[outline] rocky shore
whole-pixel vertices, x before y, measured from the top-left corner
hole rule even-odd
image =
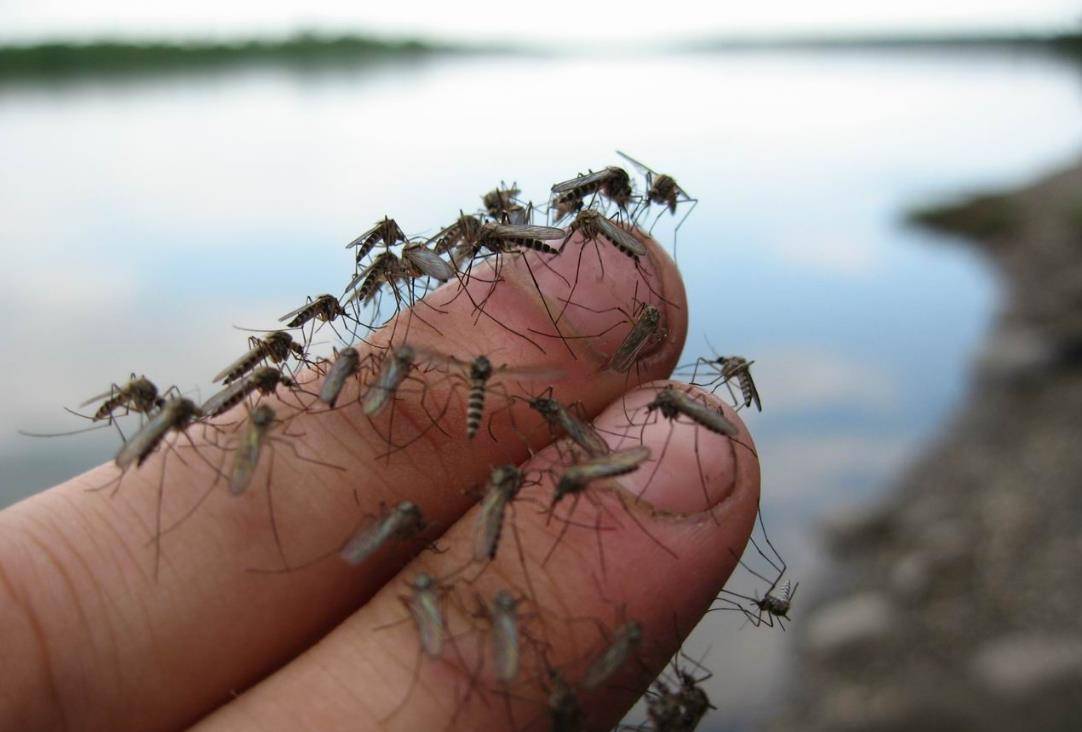
[[[967,402],[943,431],[936,448],[914,465],[882,504],[859,515],[839,516],[825,529],[825,539],[838,564],[832,578],[800,612],[805,616],[794,626],[799,652],[788,702],[770,728],[828,731],[975,730],[1082,730],[1082,167],[1082,162],[1017,191],[978,196],[952,206],[914,213],[913,222],[963,237],[984,251],[1000,270],[1007,296],[995,329],[976,365]]]

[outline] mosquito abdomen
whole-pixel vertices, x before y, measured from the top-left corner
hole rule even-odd
[[[467,415],[467,436],[471,438],[475,437],[480,427],[483,418],[486,383],[484,379],[474,377],[470,379],[470,388],[468,396]]]

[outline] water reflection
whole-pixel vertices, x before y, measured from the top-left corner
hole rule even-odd
[[[435,230],[500,180],[517,180],[528,196],[543,198],[549,182],[613,161],[617,146],[678,179],[702,203],[681,231],[680,264],[685,268],[692,315],[688,359],[708,351],[704,336],[720,349],[754,357],[766,411],[750,418],[764,463],[764,499],[773,536],[805,584],[821,559],[808,545],[815,517],[873,495],[933,431],[964,389],[966,364],[991,315],[994,283],[971,252],[931,243],[898,222],[904,207],[962,189],[1019,181],[1074,154],[1082,135],[1077,75],[1049,59],[890,53],[844,54],[775,52],[649,58],[461,58],[305,73],[260,69],[207,77],[173,76],[61,87],[8,87],[0,91],[0,222],[0,297],[8,378],[0,386],[0,502],[11,502],[109,457],[116,438],[105,431],[57,441],[20,438],[15,429],[70,429],[60,405],[73,405],[133,371],[208,394],[207,379],[245,339],[231,324],[259,327],[343,279],[350,262],[343,243],[387,211],[415,232]],[[784,636],[739,628],[741,618],[717,614],[696,632],[701,646],[712,645],[717,728],[756,718],[778,692]]]

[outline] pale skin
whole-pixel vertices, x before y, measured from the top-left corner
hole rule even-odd
[[[368,422],[349,385],[332,415],[303,415],[290,424],[299,452],[343,468],[335,471],[303,461],[283,444],[276,447],[271,481],[283,549],[293,566],[334,551],[361,522],[403,499],[419,504],[432,528],[424,538],[388,546],[354,569],[334,556],[290,572],[252,572],[282,566],[267,520],[267,455],[243,496],[231,496],[222,480],[186,522],[162,538],[160,567],[155,576],[154,527],[164,458],[162,526],[175,524],[214,482],[213,470],[189,448],[160,452],[125,476],[117,493],[87,491],[115,479],[116,468],[103,466],[0,512],[0,643],[5,671],[0,689],[0,729],[39,730],[293,730],[444,729],[453,720],[462,729],[511,729],[504,703],[461,703],[464,676],[445,663],[423,663],[407,705],[397,710],[414,674],[419,641],[401,601],[410,580],[423,570],[438,578],[460,568],[473,552],[477,487],[495,464],[515,463],[530,471],[551,464],[556,454],[547,428],[523,406],[515,407],[516,428],[502,413],[472,441],[465,439],[463,389],[458,385],[443,420],[447,434],[435,429],[386,459],[389,411]],[[596,494],[620,524],[600,533],[572,525],[548,561],[543,561],[563,526],[529,503],[516,512],[515,525],[538,604],[562,625],[546,638],[549,662],[581,670],[584,651],[602,643],[591,617],[615,628],[623,614],[643,624],[642,654],[607,686],[581,696],[589,729],[610,729],[650,681],[722,589],[752,529],[759,498],[759,464],[752,452],[699,429],[697,463],[694,426],[657,420],[640,432],[657,456],[674,428],[664,460],[619,479],[625,504],[642,491],[632,522],[615,492]],[[672,262],[651,242],[644,263],[655,293],[638,288],[638,296],[663,310],[668,331],[663,342],[645,352],[630,376],[601,369],[627,330],[622,326],[601,337],[569,341],[576,358],[556,339],[536,336],[545,354],[485,316],[475,320],[468,298],[451,299],[457,284],[427,296],[442,312],[418,306],[439,334],[415,320],[409,326],[409,342],[470,357],[484,352],[498,364],[542,364],[563,370],[556,396],[565,403],[581,402],[583,413],[614,443],[612,432],[628,432],[628,412],[644,420],[644,407],[676,364],[687,332],[684,289]],[[639,275],[624,254],[603,245],[604,279],[591,244],[580,261],[575,239],[550,265],[570,279],[583,263],[574,299],[597,311],[630,306]],[[514,257],[506,258],[502,281],[485,307],[516,332],[555,332],[526,271]],[[503,587],[524,593],[522,561],[507,531],[500,551],[473,589],[488,598]],[[541,685],[524,685],[513,701],[515,728],[546,729]],[[569,307],[559,326],[566,335],[596,334],[624,316]],[[430,419],[407,394],[395,403],[395,436],[417,433]],[[547,293],[564,285],[531,254],[534,273]],[[547,505],[554,481],[550,475],[522,492]],[[574,520],[590,523],[599,510],[583,499]],[[753,443],[743,423],[726,407],[744,445]],[[448,381],[428,394],[437,404],[447,397]],[[476,280],[469,286],[477,301],[489,285]],[[217,464],[221,454],[204,445],[199,454]],[[523,389],[539,393],[546,384],[524,384]],[[442,554],[424,550],[436,538]],[[402,315],[396,342],[405,334]],[[226,421],[244,418],[239,408]]]

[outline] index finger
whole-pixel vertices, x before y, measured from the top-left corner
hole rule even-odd
[[[518,412],[525,440],[503,419],[471,441],[464,436],[465,404],[453,398],[444,419],[447,435],[435,429],[384,462],[387,413],[369,422],[356,404],[326,416],[300,415],[293,423],[304,436],[296,447],[346,471],[324,471],[281,448],[257,470],[250,490],[240,499],[216,489],[182,529],[164,538],[161,574],[153,579],[153,554],[146,543],[156,532],[159,490],[164,498],[163,527],[185,514],[215,478],[205,463],[160,452],[127,477],[115,498],[85,493],[87,487],[107,483],[114,469],[106,465],[0,513],[0,639],[13,668],[25,669],[6,685],[0,708],[0,726],[27,728],[62,721],[75,728],[122,730],[174,727],[194,720],[287,661],[362,604],[422,548],[421,540],[378,554],[354,571],[335,558],[286,574],[252,574],[247,568],[275,566],[277,557],[267,519],[267,491],[273,490],[280,538],[294,564],[337,548],[362,517],[405,498],[420,504],[429,522],[447,527],[472,504],[464,490],[482,479],[493,463],[517,463],[548,440],[547,430]],[[417,313],[440,332],[403,313],[398,328],[408,325],[410,342],[459,355],[495,354],[496,363],[558,365],[564,373],[557,396],[564,402],[581,402],[587,417],[595,414],[631,384],[668,375],[681,351],[686,325],[682,284],[670,259],[653,243],[641,263],[654,288],[645,288],[632,260],[602,242],[596,251],[571,245],[545,267],[535,255],[503,261],[500,284],[489,292],[492,269],[479,271],[470,285],[471,297],[450,298],[455,286],[431,294]],[[552,333],[554,314],[568,296],[585,307],[567,307],[559,328],[569,335],[592,336],[621,321],[635,296],[662,309],[667,326],[664,341],[644,353],[630,375],[601,368],[631,326],[621,325],[593,338],[548,341],[543,354],[516,333]],[[396,401],[395,418],[421,432],[430,417],[409,400]],[[487,315],[477,316],[474,303],[483,301]],[[543,302],[533,283],[547,294]]]

